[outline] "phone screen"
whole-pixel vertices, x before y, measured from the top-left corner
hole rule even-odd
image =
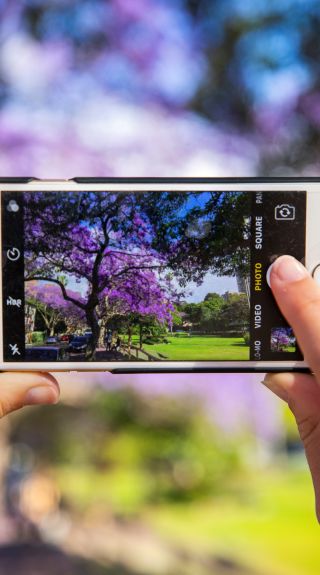
[[[303,360],[293,333],[278,309],[265,279],[267,269],[277,256],[287,253],[304,262],[306,227],[306,193],[302,191],[165,191],[132,192],[90,191],[35,191],[2,193],[3,331],[4,361],[80,361],[216,361]]]

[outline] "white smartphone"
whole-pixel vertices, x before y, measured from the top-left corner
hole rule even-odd
[[[320,178],[189,179],[168,178],[74,178],[70,180],[41,180],[33,178],[1,178],[1,208],[2,274],[1,279],[0,370],[148,372],[255,371],[308,370],[294,334],[278,309],[266,281],[266,271],[277,256],[287,253],[296,256],[317,278],[320,268],[320,241],[318,232],[320,216]]]

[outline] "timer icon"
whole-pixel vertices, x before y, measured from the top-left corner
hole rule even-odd
[[[19,249],[15,247],[14,247],[7,250],[7,258],[11,261],[16,261],[19,259],[21,254],[20,253]]]

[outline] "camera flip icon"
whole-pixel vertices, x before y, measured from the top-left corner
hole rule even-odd
[[[295,220],[295,207],[291,205],[287,204],[280,204],[282,205],[277,205],[275,208],[275,218],[276,220],[289,221]]]

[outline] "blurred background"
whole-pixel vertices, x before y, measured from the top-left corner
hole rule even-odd
[[[77,574],[86,575],[314,575],[319,572],[318,529],[314,515],[311,482],[290,412],[259,384],[261,377],[250,375],[183,375],[121,376],[68,374],[60,377],[63,397],[60,406],[27,409],[0,423],[0,575]],[[315,0],[48,0],[0,1],[0,176],[28,176],[66,178],[76,176],[198,176],[319,175],[320,147],[320,85],[319,2]]]

